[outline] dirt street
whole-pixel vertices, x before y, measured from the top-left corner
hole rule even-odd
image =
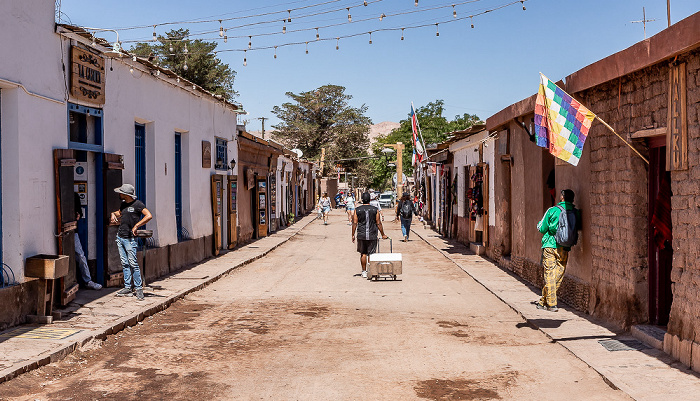
[[[327,227],[316,220],[293,239],[264,258],[246,266],[137,325],[75,353],[60,362],[51,364],[0,385],[0,399],[17,400],[171,399],[176,400],[232,399],[253,400],[495,400],[629,400],[624,393],[611,389],[598,374],[539,331],[532,329],[522,318],[448,260],[416,237],[407,243],[394,241],[394,251],[403,253],[404,273],[397,281],[370,282],[359,276],[359,258],[351,241],[345,213],[335,210]],[[386,221],[389,236],[401,238],[399,225]],[[388,243],[382,243],[382,250],[388,250]]]

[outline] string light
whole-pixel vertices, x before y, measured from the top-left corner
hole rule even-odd
[[[173,45],[171,40],[170,43],[169,50],[171,54],[175,51],[174,50]]]
[[[132,56],[132,61],[136,62],[137,60],[137,56],[135,55]]]
[[[368,2],[365,0],[363,4],[365,7],[368,6]]]
[[[178,76],[176,80],[177,83],[180,83],[180,77]]]
[[[291,15],[291,10],[288,10],[288,17],[287,22],[291,23],[292,22]]]
[[[472,20],[473,16],[468,17],[470,18],[471,23],[471,27],[472,29],[474,28],[473,19]]]
[[[319,40],[320,39],[319,32],[319,28],[315,28],[316,30],[316,40]]]
[[[369,43],[371,46],[372,42],[371,36],[372,32],[370,30],[369,35]]]
[[[277,57],[276,50],[277,50],[277,46],[274,46],[274,59],[278,58]]]
[[[243,65],[244,67],[247,66],[247,50],[244,50],[244,58]]]
[[[184,71],[187,71],[188,69],[187,60],[187,56],[185,59],[184,65],[183,67]]]
[[[524,4],[524,1],[522,1],[521,0],[522,8],[525,12],[526,8]]]
[[[382,13],[379,18],[379,21],[382,21],[385,16],[386,18],[386,14]]]
[[[455,5],[454,4],[452,5],[453,11],[453,17],[456,18],[457,18],[457,14],[455,9]]]
[[[352,22],[352,17],[350,13],[350,7],[347,7],[348,15],[348,22]]]
[[[132,67],[130,67],[130,70],[129,70],[131,74],[133,74],[134,68]]]
[[[285,34],[286,34],[286,20],[283,20],[283,26],[282,33]]]
[[[219,20],[220,25],[219,32],[219,36],[222,37],[224,36],[224,29],[222,24],[222,20]]]
[[[439,29],[438,25],[440,24],[437,23],[435,24],[436,28],[436,36],[440,37],[439,36]]]
[[[417,8],[418,4],[418,0],[415,0],[414,6],[415,5]]]
[[[305,42],[306,46],[306,50],[305,53],[308,54],[309,53],[308,50],[308,42],[309,41]]]
[[[249,49],[253,48],[252,47],[252,36],[249,36],[248,50]]]
[[[183,52],[186,54],[190,51],[188,51],[187,43],[185,41],[184,48]]]
[[[337,40],[336,43],[336,50],[339,50],[339,39],[341,38],[337,37],[336,40]]]
[[[227,35],[224,35],[224,43],[227,43]]]
[[[196,85],[193,84],[192,87],[193,90],[196,90]]]
[[[93,34],[92,36],[92,46],[95,47],[96,47],[96,38]]]
[[[404,29],[406,28],[401,28],[401,39],[403,42],[404,38]]]
[[[157,41],[156,26],[158,25],[153,25],[153,41],[155,42]]]

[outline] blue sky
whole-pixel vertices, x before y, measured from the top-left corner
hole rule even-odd
[[[540,71],[555,81],[583,67],[644,39],[643,24],[630,22],[642,19],[642,6],[646,11],[646,18],[656,20],[647,23],[647,36],[652,36],[667,27],[666,0],[529,0],[519,3],[481,15],[475,14],[507,4],[509,0],[442,1],[420,0],[417,8],[412,0],[370,0],[365,8],[360,0],[270,0],[240,1],[123,0],[98,7],[93,0],[62,0],[62,13],[75,25],[109,28],[146,25],[151,28],[119,31],[121,41],[151,38],[154,24],[199,19],[221,19],[281,11],[285,13],[223,22],[228,38],[227,44],[218,37],[219,22],[155,27],[159,35],[172,28],[186,27],[192,32],[215,31],[191,38],[219,40],[219,49],[244,50],[252,41],[252,50],[246,51],[247,66],[243,66],[244,53],[240,51],[221,52],[218,56],[237,72],[235,86],[240,95],[237,99],[249,113],[248,130],[260,130],[259,117],[268,117],[266,129],[276,122],[271,108],[288,100],[284,93],[307,91],[326,84],[345,85],[355,107],[365,103],[373,122],[398,121],[407,117],[412,100],[417,107],[441,98],[446,104],[445,115],[449,118],[462,113],[476,114],[483,119],[536,92]],[[671,0],[671,22],[675,23],[700,10],[700,0]],[[373,33],[371,46],[367,32],[385,28],[410,27],[430,23],[426,28],[405,29],[403,42],[400,30]],[[255,50],[260,47],[308,41],[309,54],[305,53],[306,44],[278,47],[276,60],[273,49]],[[286,23],[287,33],[281,35],[286,10],[315,5],[328,3],[291,12],[292,22]],[[333,24],[341,25],[319,29],[320,37],[334,40],[316,41],[316,27]],[[337,51],[335,38],[364,32],[361,36],[340,39]],[[346,7],[351,7],[352,23],[348,23]],[[306,16],[321,11],[330,11],[322,15]],[[435,22],[454,21],[434,27]],[[470,15],[477,15],[471,19],[459,20]],[[278,35],[254,36],[274,32]],[[295,29],[309,29],[294,34]],[[257,23],[246,28],[239,25]],[[388,16],[379,21],[381,13]],[[106,32],[103,37],[113,41]],[[410,14],[393,15],[421,10]],[[425,10],[442,6],[447,8]]]

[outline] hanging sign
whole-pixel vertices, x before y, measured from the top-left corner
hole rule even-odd
[[[666,148],[667,155],[666,162],[666,171],[688,170],[688,144],[687,105],[686,98],[687,94],[686,77],[686,63],[670,66],[669,76],[670,86],[669,93],[667,145]]]
[[[80,48],[73,46],[71,49],[71,95],[76,99],[98,104],[105,104],[105,81],[104,58],[100,57]]]

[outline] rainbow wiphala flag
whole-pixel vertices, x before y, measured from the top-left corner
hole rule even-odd
[[[541,78],[538,93],[536,100],[535,115],[536,142],[538,146],[548,148],[553,155],[575,166],[579,162],[588,133],[595,115],[558,87],[544,75],[540,74]]]

